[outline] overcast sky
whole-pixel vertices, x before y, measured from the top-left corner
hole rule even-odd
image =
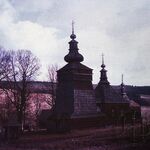
[[[7,49],[30,49],[34,54],[40,58],[42,65],[41,76],[40,74],[39,80],[46,80],[46,75],[47,65],[56,63],[61,67],[66,64],[64,61],[64,57],[68,52],[68,42],[70,41],[71,25],[73,19],[75,22],[75,33],[78,39],[76,39],[79,43],[79,51],[84,57],[84,64],[94,69],[93,76],[93,83],[98,83],[100,74],[99,73],[101,62],[101,54],[104,52],[106,68],[108,71],[108,79],[111,84],[120,84],[121,80],[121,74],[124,74],[124,80],[125,84],[136,85],[150,85],[150,0],[0,0],[0,45]]]

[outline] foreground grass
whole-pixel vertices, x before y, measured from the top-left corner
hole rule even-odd
[[[141,128],[137,126],[136,128],[130,127],[126,127],[124,130],[120,127],[95,128],[80,130],[74,130],[69,133],[63,134],[56,134],[40,133],[25,134],[19,139],[15,141],[10,141],[1,145],[0,150],[128,150],[132,149],[141,150],[149,150],[150,148],[148,141],[149,143],[149,136],[141,134],[140,129]]]

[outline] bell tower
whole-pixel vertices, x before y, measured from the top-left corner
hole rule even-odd
[[[65,114],[71,118],[73,118],[85,116],[90,116],[96,114],[96,105],[95,96],[92,84],[92,69],[86,66],[81,63],[84,59],[82,55],[79,53],[78,42],[74,39],[76,39],[76,36],[74,32],[74,23],[72,23],[72,32],[71,37],[70,35],[71,40],[69,43],[69,52],[64,58],[64,59],[67,63],[64,67],[57,71],[58,83],[57,89],[56,92],[56,110],[57,114]]]

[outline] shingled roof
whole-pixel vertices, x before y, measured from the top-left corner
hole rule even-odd
[[[63,70],[63,71],[66,70],[75,69],[79,69],[80,67],[80,70],[92,70],[92,69],[86,66],[81,63],[72,63],[68,64],[63,67],[59,70],[59,72]]]
[[[124,96],[123,98],[120,92],[120,94],[113,89],[111,85],[103,85],[99,84],[96,88],[96,95],[97,103],[102,103],[100,102],[109,103],[129,103],[128,99],[124,98]]]

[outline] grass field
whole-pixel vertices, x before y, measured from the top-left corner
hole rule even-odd
[[[134,127],[130,126],[126,126],[124,130],[120,127],[115,127],[99,128],[95,128],[80,130],[74,130],[69,133],[63,134],[49,134],[45,132],[41,133],[27,133],[23,135],[20,139],[12,141],[8,141],[4,143],[1,144],[0,149],[1,150],[128,150],[132,149],[139,150],[149,150],[150,148],[150,143],[149,132],[145,132],[145,134],[140,131],[141,127],[139,126]]]

